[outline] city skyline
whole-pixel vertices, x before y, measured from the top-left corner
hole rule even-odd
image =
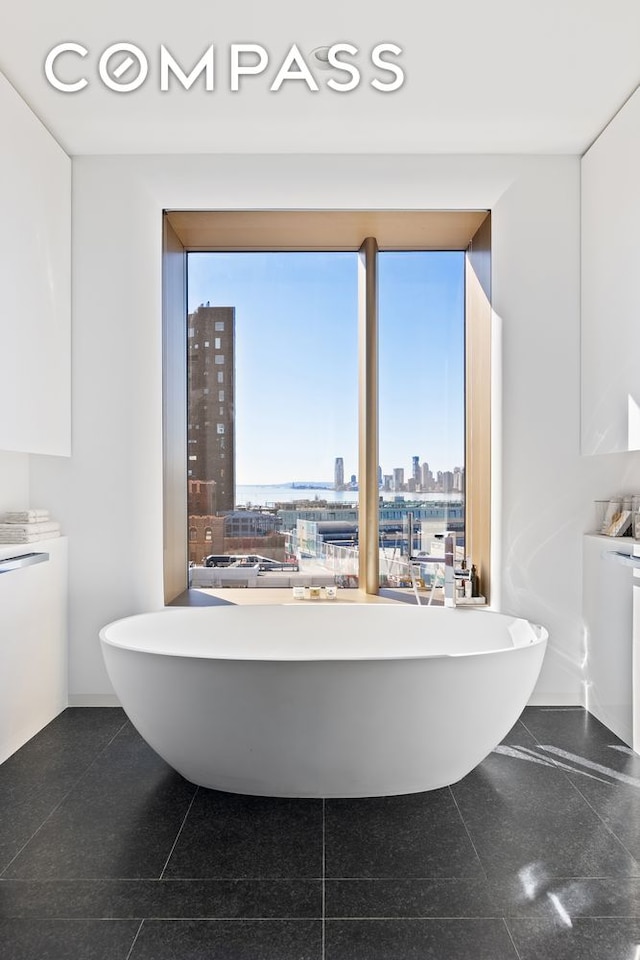
[[[202,304],[233,307],[236,315],[236,483],[243,486],[298,482],[331,482],[335,450],[342,450],[346,478],[357,472],[358,438],[357,253],[189,253],[188,308],[191,314]],[[429,449],[428,463],[450,469],[463,462],[464,432],[464,311],[463,254],[455,252],[379,254],[380,397],[380,460],[386,472],[407,461],[405,450]]]
[[[286,486],[292,483],[302,487],[305,483],[335,486],[337,482],[336,477],[335,461],[334,460],[333,477],[298,477],[280,478],[274,481],[259,483],[252,483],[240,482],[237,486]],[[439,469],[434,470],[429,462],[420,460],[420,467],[427,466],[435,478],[447,473],[454,474],[459,471],[464,475],[464,465],[455,464],[443,470]],[[353,476],[357,477],[357,473],[348,469],[343,463],[343,483],[346,487]],[[392,476],[394,470],[399,469],[405,470],[408,479],[409,477],[408,469],[402,466],[392,468],[390,473],[386,473],[380,464],[381,477]],[[344,460],[345,458],[334,458]]]
[[[334,485],[335,481],[335,474],[332,480],[329,469],[327,476],[305,477],[298,476],[286,477],[281,476],[274,480],[254,482],[238,481],[237,486],[286,486],[293,483],[297,485],[304,485],[305,483]],[[430,462],[420,460],[421,466],[426,462],[435,477],[447,473],[454,473],[460,470],[464,475],[464,466],[460,464],[454,464],[444,469],[433,469]],[[357,476],[357,471],[349,470],[345,464],[344,471],[345,484],[353,476]],[[399,467],[393,467],[387,474],[383,469],[383,476],[393,475],[393,471]],[[409,477],[409,471],[407,466],[400,465],[399,469],[404,469],[407,477]]]
[[[426,459],[419,458],[419,465],[421,469],[426,465],[435,476],[447,472],[464,471],[464,466],[460,464],[454,464],[444,469],[439,469],[434,470],[432,464]],[[407,471],[407,476],[411,475],[405,460],[405,464],[399,464],[391,469],[390,474],[385,472],[382,464],[379,464],[379,474],[382,476],[393,474],[393,470],[398,469],[402,469]],[[353,471],[348,470],[344,462],[344,457],[337,457],[336,460],[341,460],[343,465],[343,477],[349,477],[355,474],[357,478],[357,470]],[[295,482],[303,482],[296,477]],[[410,458],[412,462],[415,458],[415,455]],[[334,480],[336,474],[334,468]]]

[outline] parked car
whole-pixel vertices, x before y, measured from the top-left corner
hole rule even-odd
[[[272,571],[279,570],[297,572],[299,568],[297,561],[279,561],[259,555],[209,555],[203,559],[203,565],[207,567],[250,566],[254,566],[258,563],[260,571]]]
[[[298,572],[298,565],[295,560],[289,561],[280,561],[260,555],[247,555],[243,556],[232,557],[235,566],[250,566],[258,564],[260,571],[285,571]]]
[[[207,567],[227,567],[237,558],[227,555],[207,555],[203,561],[203,565]]]

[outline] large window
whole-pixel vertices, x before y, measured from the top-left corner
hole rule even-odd
[[[459,561],[470,556],[488,593],[490,541],[490,219],[484,211],[221,211],[169,213],[165,218],[165,374],[165,590],[168,601],[177,596],[188,559],[194,586],[283,586],[324,581],[376,593],[382,588],[408,589],[411,556],[440,553],[444,531],[454,531]],[[188,424],[179,415],[188,403]]]
[[[359,583],[358,342],[357,254],[342,252],[306,253],[196,253],[188,254],[188,508],[190,529],[202,530],[202,537],[190,539],[189,557],[200,583],[216,588],[248,585],[276,587],[308,583],[356,587]],[[464,557],[464,260],[462,252],[380,252],[378,276],[380,444],[377,471],[380,586],[407,588],[410,556],[438,551],[444,529],[456,532],[459,557]]]

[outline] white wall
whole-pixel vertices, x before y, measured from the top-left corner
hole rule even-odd
[[[31,501],[30,470],[32,452],[68,454],[70,445],[70,301],[71,161],[7,81],[0,74],[0,383],[3,391],[0,412],[0,511],[52,506],[46,484],[40,486],[37,500]],[[0,544],[0,558],[42,549],[50,553],[50,562],[0,575],[0,763],[67,706],[67,541],[62,539],[24,547]]]
[[[640,187],[638,181],[640,166],[640,92],[638,88],[582,159],[582,294],[583,316],[582,359],[582,448],[585,455],[640,449],[640,379],[638,369],[640,350],[640,246],[638,242],[638,225],[640,221]]]
[[[71,161],[4,77],[0,74],[0,379],[3,401],[0,411],[0,450],[21,451],[69,455],[70,449],[70,247]]]
[[[29,457],[25,454],[4,451],[0,451],[0,513],[7,511],[25,509],[29,502]]]
[[[537,702],[580,703],[582,698],[584,640],[581,610],[581,534],[594,526],[593,499],[640,486],[639,457],[580,458],[579,332],[579,162],[578,158],[456,157],[219,156],[215,157],[79,158],[74,161],[73,221],[74,401],[74,455],[72,461],[34,458],[31,490],[35,499],[45,490],[71,541],[71,605],[70,694],[81,702],[96,702],[112,692],[99,654],[98,629],[113,618],[162,606],[161,208],[493,208],[493,286],[497,351],[501,353],[501,369],[497,370],[494,436],[494,588],[501,609],[537,620],[550,628],[551,644],[536,693]]]

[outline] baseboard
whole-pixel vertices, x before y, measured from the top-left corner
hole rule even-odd
[[[80,695],[69,695],[69,707],[121,707],[120,700],[113,694],[82,694]]]
[[[556,693],[534,692],[528,702],[527,706],[562,707],[585,707],[579,694],[562,694]]]

